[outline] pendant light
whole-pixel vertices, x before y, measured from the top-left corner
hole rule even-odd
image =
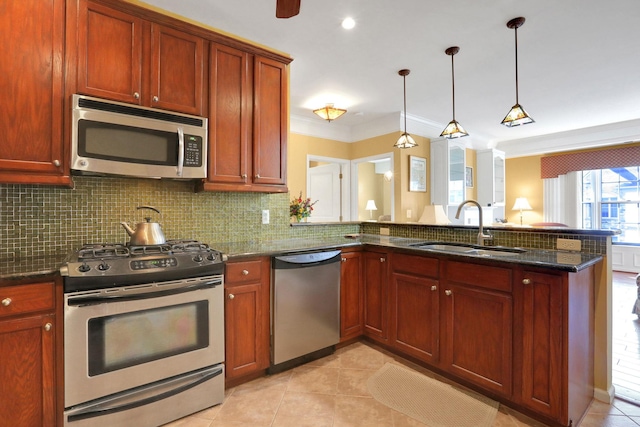
[[[403,77],[404,93],[404,131],[400,137],[394,145],[395,148],[410,148],[418,146],[413,138],[407,133],[406,118],[406,76],[410,73],[410,69],[402,69],[398,71],[399,75]]]
[[[454,65],[454,55],[459,52],[459,47],[455,46],[454,47],[450,47],[445,50],[446,54],[451,56],[452,78],[452,104],[453,118],[439,136],[451,139],[468,136],[468,133],[464,129],[455,119],[455,88]]]
[[[517,126],[532,123],[535,121],[530,117],[519,103],[518,96],[518,56],[517,33],[517,29],[523,25],[525,21],[525,17],[518,17],[507,22],[507,28],[514,29],[515,37],[515,66],[516,71],[515,75],[516,87],[516,103],[505,117],[501,123],[502,124],[509,127]]]

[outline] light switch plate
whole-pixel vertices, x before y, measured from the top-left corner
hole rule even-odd
[[[270,215],[269,210],[262,210],[262,224],[269,224],[270,220]]]
[[[580,240],[572,239],[566,239],[558,238],[557,241],[557,249],[559,250],[580,251],[581,249],[581,242]]]

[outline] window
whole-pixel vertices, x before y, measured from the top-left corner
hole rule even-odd
[[[640,243],[640,166],[584,171],[582,173],[582,227],[588,229],[619,229],[621,234],[614,236],[612,241],[622,243]]]

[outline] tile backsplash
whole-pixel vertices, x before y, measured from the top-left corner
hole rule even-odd
[[[166,239],[193,238],[207,243],[222,242],[270,241],[290,238],[321,237],[358,232],[358,226],[351,224],[323,227],[291,227],[289,216],[289,194],[240,193],[236,192],[194,192],[193,182],[124,178],[86,177],[74,177],[75,188],[45,186],[0,184],[0,260],[6,260],[66,254],[84,243],[107,242],[126,242],[129,238],[120,222],[125,221],[133,227],[151,213],[154,222],[160,222]],[[149,210],[135,210],[140,205],[151,205],[161,211],[161,217]],[[270,223],[262,225],[261,212],[264,208],[270,210]]]

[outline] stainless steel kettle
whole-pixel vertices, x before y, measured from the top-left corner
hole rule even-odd
[[[130,237],[130,245],[139,246],[164,244],[166,241],[165,237],[159,223],[155,222],[151,222],[151,217],[145,217],[146,222],[138,222],[134,231],[126,222],[121,222],[121,224],[129,235]],[[151,206],[138,206],[136,210],[145,209],[151,210],[161,215],[159,210]]]

